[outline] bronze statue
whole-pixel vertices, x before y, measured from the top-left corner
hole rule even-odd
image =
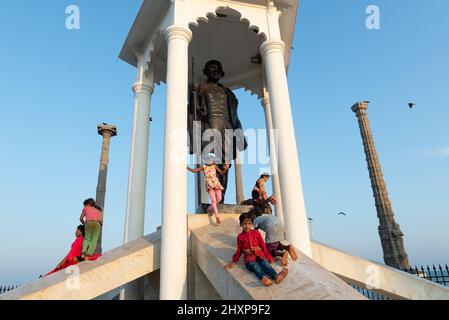
[[[194,150],[194,139],[198,139],[201,150],[201,154],[206,154],[211,151],[217,155],[216,163],[222,171],[225,164],[230,165],[231,160],[235,160],[237,151],[242,151],[246,149],[247,145],[243,132],[241,123],[237,115],[238,100],[232,91],[218,82],[225,74],[221,63],[216,60],[210,60],[204,67],[203,72],[207,78],[206,82],[198,84],[193,82],[190,89],[190,94],[188,111],[188,125],[190,137],[190,154],[198,152],[200,150]],[[214,141],[221,144],[220,150],[205,150],[211,146],[215,138],[209,139],[209,134],[203,135],[207,129],[216,129],[215,133],[220,133],[221,141]],[[227,186],[228,174],[218,176],[223,188],[223,202]],[[201,128],[195,138],[194,122],[201,125]],[[232,139],[229,137],[226,139],[228,133],[232,133]],[[207,141],[203,141],[200,137],[205,137]]]

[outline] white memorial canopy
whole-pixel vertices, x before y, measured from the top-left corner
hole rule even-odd
[[[263,97],[262,70],[252,57],[258,57],[260,47],[270,31],[268,25],[266,12],[267,2],[262,0],[238,1],[193,1],[185,0],[190,12],[184,12],[186,26],[192,30],[193,37],[189,47],[189,70],[193,56],[195,69],[195,81],[202,81],[202,70],[206,62],[213,59],[221,61],[226,74],[221,83],[233,89],[244,88],[253,94],[257,94],[259,98]],[[158,84],[166,81],[166,72],[167,50],[163,34],[165,25],[164,20],[169,12],[171,0],[145,0],[141,7],[120,54],[122,60],[137,67],[136,53],[145,52],[146,60],[148,64],[152,62],[154,69],[154,81]],[[287,68],[289,62],[298,4],[298,0],[279,0],[273,2],[277,10],[281,12],[279,20],[280,36],[285,45],[284,60]],[[189,75],[189,83],[192,75],[191,69]]]

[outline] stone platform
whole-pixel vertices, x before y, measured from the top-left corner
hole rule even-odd
[[[240,214],[248,212],[253,209],[253,206],[245,205],[225,204],[219,204],[218,207],[218,212],[221,214],[236,214],[240,215]],[[203,203],[197,208],[196,213],[202,214],[200,213],[206,214],[210,204],[204,203]]]

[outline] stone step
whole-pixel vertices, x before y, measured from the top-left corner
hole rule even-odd
[[[253,206],[247,205],[222,204],[219,204],[217,207],[219,214],[236,214],[240,215],[240,214],[248,212],[252,209],[253,209]],[[210,204],[203,203],[198,207],[196,212],[199,213],[207,213],[207,209],[209,208]]]

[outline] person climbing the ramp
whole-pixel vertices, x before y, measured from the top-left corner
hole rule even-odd
[[[94,255],[98,241],[103,220],[103,216],[102,209],[97,206],[94,199],[91,198],[84,201],[83,205],[84,205],[80,218],[81,223],[84,224],[85,230],[85,237],[82,250],[82,258],[86,260],[93,260],[99,257],[98,255]]]

